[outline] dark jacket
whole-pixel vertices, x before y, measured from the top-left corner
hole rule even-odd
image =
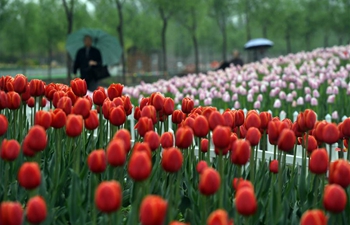
[[[235,66],[239,65],[242,66],[244,65],[242,64],[244,64],[242,59],[238,58],[235,58],[230,61],[227,61],[223,62],[217,70],[223,70],[231,66],[229,65],[232,64]]]
[[[102,65],[102,59],[100,51],[96,48],[91,46],[87,55],[85,46],[77,52],[75,60],[74,65],[73,73],[76,74],[78,69],[80,70],[81,78],[87,80],[87,81],[96,79],[93,72],[92,73],[92,66],[89,66],[89,61],[92,60],[97,62],[97,66],[93,66],[94,67],[101,67]]]

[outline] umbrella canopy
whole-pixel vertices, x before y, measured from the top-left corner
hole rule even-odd
[[[267,39],[261,38],[256,38],[258,39],[253,39],[247,42],[244,46],[245,49],[253,49],[263,47],[271,47],[273,46],[273,42]]]
[[[103,65],[111,65],[116,64],[119,62],[122,51],[121,47],[117,39],[101,30],[84,28],[68,35],[66,45],[66,49],[72,58],[75,59],[76,54],[80,48],[84,47],[83,39],[87,35],[91,37],[93,41],[92,46],[100,50],[102,58]]]

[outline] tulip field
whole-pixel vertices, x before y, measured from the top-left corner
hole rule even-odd
[[[98,224],[137,225],[204,225],[272,225],[299,224],[303,225],[350,224],[350,155],[347,151],[350,137],[350,113],[348,106],[350,91],[350,46],[344,46],[264,60],[260,63],[248,64],[241,68],[232,67],[226,70],[159,81],[153,84],[143,84],[133,87],[126,87],[116,82],[107,88],[101,87],[90,93],[84,80],[76,78],[67,85],[56,83],[47,83],[36,79],[30,80],[22,74],[0,77],[0,225],[42,224],[73,225]],[[331,115],[330,120],[323,120],[327,114]],[[283,110],[286,117],[278,117]]]

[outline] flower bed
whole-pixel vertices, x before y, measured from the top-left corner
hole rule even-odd
[[[96,89],[91,98],[87,95],[85,80],[78,79],[72,80],[70,86],[59,84],[46,84],[39,80],[32,80],[28,83],[25,76],[18,74],[15,78],[5,77],[0,78],[0,120],[1,154],[0,167],[2,180],[0,194],[0,224],[12,224],[73,224],[160,224],[223,224],[316,224],[328,224],[346,224],[350,219],[348,212],[350,208],[349,195],[350,173],[349,154],[345,154],[350,133],[350,118],[338,124],[317,120],[315,112],[309,109],[299,113],[295,123],[288,119],[281,120],[267,112],[248,111],[246,116],[242,110],[226,110],[222,113],[213,107],[194,107],[195,101],[188,97],[181,99],[181,110],[175,108],[175,101],[156,92],[143,99],[134,109],[128,96],[123,95],[123,85],[111,84],[107,91],[103,88]],[[295,151],[298,145],[302,146],[301,165],[297,164]],[[137,131],[134,142],[130,142],[133,122]],[[340,147],[340,151],[334,151],[330,146],[336,142]],[[268,142],[275,147],[273,151],[267,155]],[[215,155],[210,155],[208,149],[213,144]],[[27,118],[28,107],[34,112]],[[287,157],[294,159],[287,164]],[[173,130],[174,133],[161,131]],[[133,115],[130,121],[126,118]],[[48,105],[49,110],[43,110]]]
[[[349,104],[350,87],[349,83],[350,61],[350,46],[344,46],[324,49],[317,49],[311,52],[303,52],[282,57],[263,59],[261,63],[250,63],[241,68],[232,67],[225,71],[211,72],[207,74],[191,75],[184,77],[176,77],[167,81],[163,80],[150,84],[144,83],[134,87],[125,87],[124,93],[130,95],[135,105],[143,96],[147,96],[154,92],[160,92],[174,99],[175,103],[181,103],[181,99],[187,96],[193,99],[196,106],[200,105],[213,106],[220,108],[238,108],[256,109],[263,111],[271,110],[274,116],[282,110],[286,112],[288,118],[292,119],[294,111],[303,111],[307,109],[313,109],[322,119],[328,114],[332,115],[334,120],[339,122],[341,117],[350,115],[349,109],[343,106]]]

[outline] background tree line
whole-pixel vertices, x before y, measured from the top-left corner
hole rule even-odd
[[[61,0],[0,0],[0,63],[12,63],[21,66],[24,72],[28,66],[35,64],[45,64],[50,68],[54,59],[61,65],[71,65],[71,60],[65,53],[65,41],[68,34],[82,27],[98,28],[104,30],[118,38],[124,50],[121,63],[125,66],[128,52],[127,50],[134,47],[147,54],[157,52],[160,56],[159,71],[168,71],[175,67],[177,62],[189,63],[194,64],[195,71],[199,71],[201,64],[210,62],[214,60],[220,61],[229,59],[233,48],[243,50],[243,44],[251,38],[264,37],[273,40],[276,45],[269,51],[270,55],[284,54],[321,47],[349,44],[350,40],[350,0],[195,0]],[[123,74],[127,72],[123,66]]]

